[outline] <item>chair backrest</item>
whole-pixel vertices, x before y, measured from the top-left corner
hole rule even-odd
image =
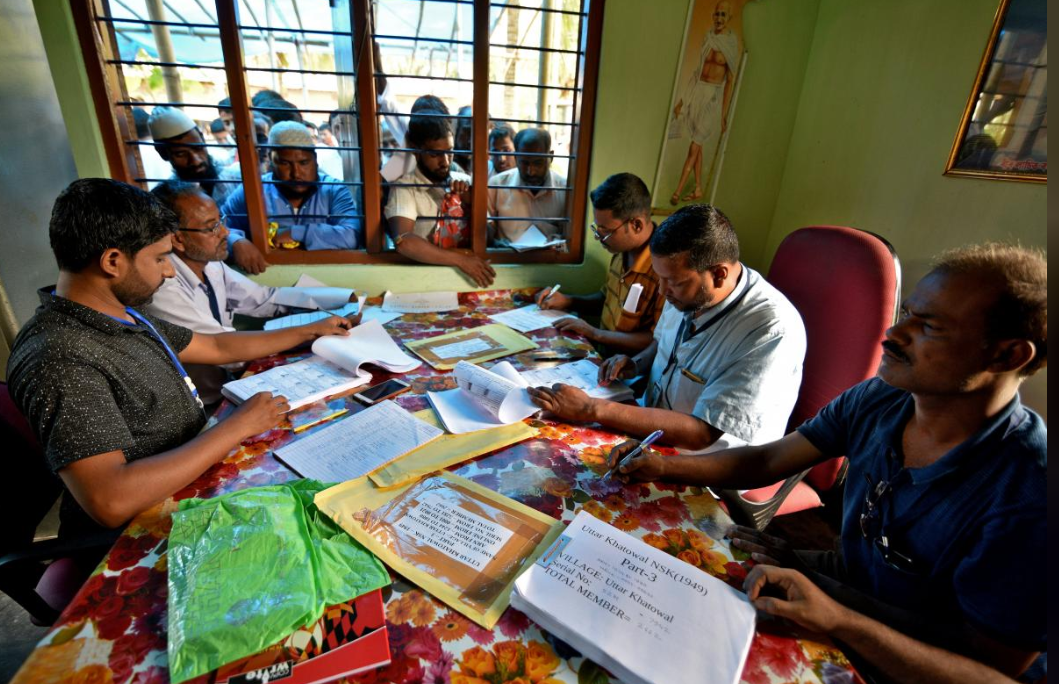
[[[789,299],[802,316],[807,336],[807,350],[800,393],[789,423],[791,430],[812,417],[825,405],[846,389],[873,376],[877,370],[885,331],[893,324],[900,300],[901,272],[896,252],[885,239],[872,233],[842,226],[813,226],[796,230],[784,239],[773,258],[767,279]],[[819,491],[825,491],[833,485],[842,465],[842,459],[833,459],[812,469],[805,480]]]
[[[31,427],[12,401],[6,383],[0,382],[0,442],[5,458],[3,462],[5,476],[10,483],[19,489],[20,495],[0,497],[0,515],[5,522],[0,532],[0,555],[32,543],[37,526],[54,503],[62,490],[61,482],[48,468],[38,441]]]

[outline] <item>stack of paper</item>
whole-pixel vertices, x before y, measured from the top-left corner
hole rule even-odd
[[[454,373],[458,388],[441,392],[427,392],[428,400],[437,413],[442,423],[449,432],[459,434],[508,425],[522,420],[540,410],[530,399],[526,389],[527,383],[511,364],[505,361],[497,364],[490,370],[462,361],[457,364]]]
[[[490,315],[490,318],[520,332],[529,332],[554,325],[557,320],[568,317],[577,317],[576,314],[559,310],[551,309],[542,310],[535,303],[530,305],[496,314]]]
[[[514,241],[508,241],[511,248],[518,252],[522,252],[550,247],[552,246],[565,244],[566,240],[561,238],[549,238],[535,225],[531,225]]]
[[[340,482],[364,476],[409,452],[441,436],[443,431],[416,418],[392,401],[385,401],[335,423],[303,439],[298,440],[276,450],[276,456],[302,476],[324,482]]]
[[[222,393],[235,403],[242,403],[262,390],[286,397],[292,409],[370,382],[372,375],[361,366],[370,363],[395,372],[407,372],[419,366],[420,362],[401,351],[378,321],[370,321],[356,327],[346,336],[328,336],[317,339],[311,346],[315,356],[296,363],[276,367],[262,373],[227,383],[222,388]]]
[[[451,292],[408,293],[397,294],[388,291],[384,292],[382,311],[404,313],[426,313],[451,311],[459,308],[457,293]]]
[[[521,372],[521,376],[528,385],[534,387],[544,386],[549,387],[556,383],[570,385],[584,391],[591,397],[621,402],[633,399],[635,394],[631,387],[619,380],[604,386],[598,383],[598,366],[588,359],[583,359],[578,361],[563,364],[553,367]]]
[[[745,595],[699,569],[660,550],[582,511],[537,562],[517,579],[510,603],[546,630],[566,642],[628,684],[738,683],[755,632],[755,612]]]

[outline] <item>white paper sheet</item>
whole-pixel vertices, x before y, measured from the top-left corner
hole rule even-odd
[[[404,315],[399,312],[389,312],[385,311],[380,307],[371,306],[363,309],[362,324],[374,320],[383,325],[389,322],[402,317]]]
[[[325,318],[331,315],[342,316],[351,316],[357,314],[364,305],[367,295],[360,295],[357,302],[350,302],[341,308],[324,311],[318,311],[295,314],[275,318],[265,322],[263,329],[268,330],[275,330],[305,325]]]
[[[296,287],[327,287],[327,285],[320,281],[304,273],[302,273],[294,285]]]
[[[459,388],[441,392],[428,392],[428,399],[449,433],[458,434],[493,428],[517,422],[541,410],[529,399],[526,382],[509,362],[501,362],[488,370],[461,360],[453,371]]]
[[[342,419],[307,437],[282,447],[275,452],[278,458],[304,477],[317,479],[323,482],[341,482],[366,475],[414,449],[442,435],[443,431],[415,417],[392,401],[385,401],[349,417]]]
[[[437,549],[454,560],[479,570],[483,569],[496,558],[500,551],[513,536],[513,531],[465,509],[436,492],[428,492],[419,498],[417,505],[395,523],[395,527],[415,537],[423,544]]]
[[[370,382],[372,377],[369,372],[360,370],[353,373],[318,356],[301,361],[273,368],[264,372],[225,384],[222,388],[222,394],[237,403],[242,403],[259,392],[266,391],[278,396],[283,395],[293,409],[326,397]]]
[[[398,295],[388,291],[383,294],[383,311],[406,313],[422,313],[451,311],[459,308],[457,293],[449,292],[403,293]]]
[[[509,243],[512,248],[519,252],[545,248],[557,245],[564,244],[567,240],[560,238],[549,239],[544,234],[536,225],[531,224],[516,240]]]
[[[408,355],[401,350],[376,319],[361,324],[352,329],[348,336],[327,336],[318,338],[311,347],[314,353],[355,373],[363,363],[371,363],[396,372],[407,372],[420,366],[422,362]]]
[[[522,372],[522,378],[532,387],[544,386],[549,387],[556,383],[567,384],[582,390],[592,397],[617,401],[624,401],[634,398],[634,392],[629,386],[618,380],[606,386],[598,385],[598,373],[599,367],[588,359],[583,359],[578,361],[563,364],[549,368],[538,369]]]
[[[442,360],[469,357],[479,353],[491,350],[492,348],[487,342],[481,339],[475,338],[430,348],[430,351],[438,358]]]
[[[400,350],[378,321],[369,321],[352,329],[348,336],[329,336],[318,338],[311,346],[315,356],[297,363],[279,366],[250,377],[226,383],[221,393],[239,404],[260,391],[267,391],[285,396],[293,409],[303,405],[366,383],[371,381],[371,374],[362,368],[363,364],[371,363],[396,372],[409,372],[423,363]]]
[[[581,511],[551,548],[516,581],[510,603],[557,637],[566,642],[628,684],[697,684],[706,681],[724,684],[738,682],[755,632],[755,610],[744,594],[703,571]]]
[[[559,310],[551,309],[541,310],[537,304],[531,304],[526,306],[496,314],[490,315],[490,318],[515,330],[524,333],[552,326],[558,319],[570,317],[577,317],[576,314]]]

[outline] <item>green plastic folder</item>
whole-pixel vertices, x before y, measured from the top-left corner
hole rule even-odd
[[[173,521],[168,553],[169,664],[171,681],[176,684],[262,650],[322,616],[325,606],[345,601],[389,584],[389,576],[380,561],[317,509],[312,502],[314,495],[328,486],[314,480],[302,480],[282,485],[253,488],[211,499],[182,501]]]

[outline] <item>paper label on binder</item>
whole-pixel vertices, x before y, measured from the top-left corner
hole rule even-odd
[[[439,550],[450,558],[480,570],[490,563],[514,534],[511,530],[464,509],[440,495],[431,493],[423,496],[411,511],[396,523],[397,528],[414,536],[422,542]]]

